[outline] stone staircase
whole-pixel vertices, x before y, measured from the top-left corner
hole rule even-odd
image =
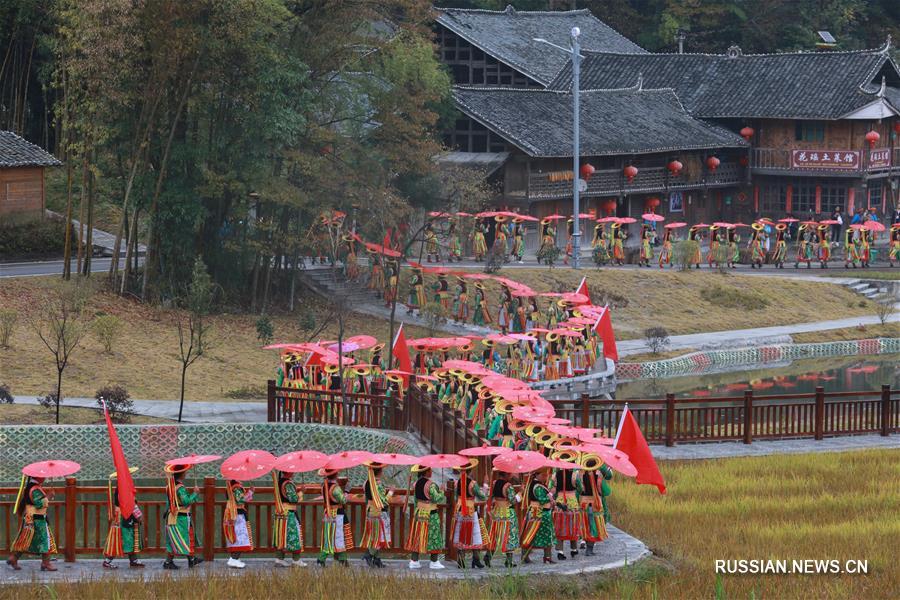
[[[890,282],[882,282],[875,280],[865,280],[855,279],[844,284],[847,288],[860,295],[866,298],[877,302],[886,301],[894,297],[894,295],[891,290]]]
[[[330,267],[322,267],[320,268],[308,268],[301,271],[301,279],[304,284],[327,301],[339,297],[343,299],[351,306],[361,304],[378,302],[375,294],[366,287],[366,276],[362,275],[356,281],[349,281],[338,268],[334,273]]]

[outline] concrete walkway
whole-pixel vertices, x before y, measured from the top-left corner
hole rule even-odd
[[[259,423],[267,421],[267,404],[263,402],[236,401],[230,402],[217,402],[205,401],[199,402],[185,401],[182,421],[186,423]],[[133,400],[134,414],[163,419],[177,420],[179,403],[175,400]],[[82,398],[64,397],[62,406],[98,409],[97,401],[93,398]],[[16,396],[16,404],[37,404],[37,398],[33,396]]]
[[[522,564],[511,570],[503,568],[503,558],[498,556],[493,567],[488,569],[458,569],[453,561],[443,561],[447,569],[435,570],[427,569],[427,561],[423,560],[421,570],[409,570],[407,558],[384,560],[387,568],[370,571],[384,576],[419,577],[442,579],[477,579],[511,573],[518,575],[572,575],[604,571],[620,568],[649,556],[651,552],[643,542],[610,525],[608,529],[611,537],[595,547],[596,556],[588,557],[582,552],[577,558],[565,560],[552,565],[543,565],[538,551],[534,553],[531,564]],[[20,562],[22,570],[14,571],[5,565],[0,570],[0,584],[47,583],[57,581],[110,580],[148,580],[170,577],[238,576],[246,572],[264,572],[275,576],[299,571],[294,568],[285,569],[274,566],[272,558],[245,558],[246,569],[239,570],[227,568],[225,558],[218,558],[210,563],[204,563],[193,569],[188,569],[183,558],[176,561],[182,568],[176,571],[162,570],[163,557],[147,556],[141,559],[147,566],[142,569],[129,569],[125,559],[116,561],[119,566],[117,570],[105,570],[98,559],[80,559],[73,563],[66,563],[61,560],[56,561],[57,572],[40,572],[38,560],[24,560]],[[307,556],[305,560],[308,566],[300,572],[311,576],[341,567],[330,562],[325,570],[315,564],[315,557]],[[369,569],[356,553],[350,560],[350,569]]]
[[[650,448],[655,458],[663,460],[689,460],[771,455],[780,454],[827,453],[872,449],[900,449],[900,434],[884,437],[877,434],[862,435],[827,438],[822,440],[805,439],[772,440],[756,441],[748,445],[741,442],[719,442],[686,444],[669,447],[654,445]]]

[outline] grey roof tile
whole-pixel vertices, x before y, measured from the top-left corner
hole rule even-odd
[[[585,91],[581,96],[581,154],[585,156],[615,155],[746,146],[746,142],[734,133],[694,118],[686,112],[673,91],[669,89],[653,90],[626,89]],[[464,113],[479,122],[531,156],[538,157],[572,157],[572,96],[569,92],[510,88],[455,87],[453,93],[457,107]]]
[[[542,38],[561,46],[568,48],[571,28],[577,25],[581,31],[580,41],[582,48],[590,50],[629,53],[640,53],[644,50],[595,17],[587,10],[563,11],[517,11],[510,7],[503,11],[496,11],[444,8],[438,9],[437,22],[475,46],[545,86],[552,81],[569,59],[567,54],[534,41],[534,38]]]
[[[33,166],[58,166],[62,164],[59,160],[39,147],[27,141],[10,131],[0,131],[0,168],[24,167]]]

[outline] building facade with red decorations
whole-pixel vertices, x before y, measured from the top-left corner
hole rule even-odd
[[[888,214],[897,202],[900,149],[900,71],[890,56],[890,43],[872,50],[745,55],[735,46],[724,54],[650,54],[598,20],[586,10],[526,12],[508,8],[504,11],[437,9],[434,30],[438,51],[454,77],[454,100],[460,116],[444,136],[450,163],[485,163],[500,192],[496,204],[542,216],[553,212],[572,213],[572,77],[570,56],[534,38],[568,48],[572,26],[581,30],[581,163],[592,166],[581,194],[583,211],[600,215],[637,216],[649,209],[681,220],[745,220],[764,215],[773,217],[830,215],[838,206],[845,212],[871,207]]]

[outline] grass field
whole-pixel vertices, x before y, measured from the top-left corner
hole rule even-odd
[[[114,587],[101,582],[42,585],[34,584],[0,588],[0,598],[22,599],[91,598],[266,598],[281,597],[304,598],[344,597],[386,599],[399,597],[461,599],[480,598],[523,599],[589,598],[670,599],[721,598],[863,598],[870,599],[893,598],[900,587],[900,571],[896,567],[896,541],[900,531],[900,467],[895,450],[824,454],[792,455],[662,463],[661,467],[668,484],[668,495],[660,496],[654,487],[615,481],[611,503],[615,524],[646,542],[657,556],[613,573],[599,575],[531,578],[503,576],[484,581],[452,582],[403,578],[393,579],[369,573],[332,568],[324,572],[310,569],[286,574],[273,585],[273,579],[252,573],[244,577],[190,577],[177,582],[123,583]],[[715,575],[713,562],[718,559],[807,559],[868,560],[869,575]]]
[[[0,409],[0,424],[7,425],[34,425],[55,423],[55,414],[54,410],[32,405],[14,405],[1,404]],[[101,412],[93,409],[68,407],[62,406],[60,410],[60,422],[69,425],[79,425],[105,423],[104,418]],[[132,416],[128,422],[132,424],[150,424],[172,422],[163,419],[141,416]]]
[[[826,275],[830,277],[857,277],[861,279],[894,280],[900,280],[900,270],[895,269],[893,270],[876,271],[868,270],[855,270],[842,273],[834,272]]]
[[[883,337],[900,337],[900,323],[889,323],[885,325],[869,325],[858,327],[847,328],[828,330],[820,332],[814,332],[795,334],[791,336],[795,343],[809,343],[835,341],[845,341]]]

